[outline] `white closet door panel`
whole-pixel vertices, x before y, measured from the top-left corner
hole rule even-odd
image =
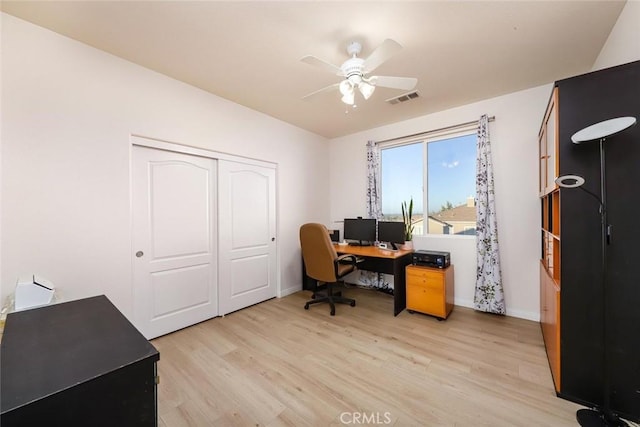
[[[133,215],[133,267],[134,321],[136,325],[147,338],[156,337],[216,316],[218,312],[217,283],[217,208],[216,161],[212,159],[143,147],[133,146],[133,193],[132,197]]]
[[[191,163],[182,162],[168,163],[151,163],[150,177],[151,207],[150,218],[152,222],[153,254],[153,259],[165,259],[170,257],[210,253],[210,244],[209,231],[211,224],[211,214],[209,207],[211,197],[210,170],[206,168],[195,166]]]
[[[232,250],[238,250],[265,249],[271,237],[269,207],[269,194],[270,176],[263,171],[241,170],[232,172],[229,176],[231,212]]]
[[[230,283],[232,284],[231,295],[233,297],[241,296],[246,293],[268,288],[269,284],[269,259],[268,255],[255,256],[232,260],[232,279]]]
[[[277,280],[276,236],[275,169],[221,160],[219,164],[219,175],[218,180],[219,192],[220,267],[219,282],[220,314],[225,314],[257,303],[276,296]]]
[[[211,281],[212,281],[210,265],[205,264],[197,266],[193,266],[165,271],[156,272],[151,274],[151,280],[153,303],[153,309],[152,318],[156,319],[202,306],[207,305],[211,299]],[[184,283],[188,283],[187,287]]]

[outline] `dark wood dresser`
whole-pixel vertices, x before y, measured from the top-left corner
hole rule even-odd
[[[105,296],[94,297],[8,314],[0,349],[0,384],[1,408],[0,423],[3,427],[48,425],[61,426],[157,426],[156,364],[160,354],[133,326]]]

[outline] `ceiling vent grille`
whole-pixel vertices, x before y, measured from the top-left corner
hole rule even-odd
[[[419,97],[419,95],[417,91],[413,91],[413,92],[408,93],[392,98],[386,100],[385,102],[386,102],[392,105],[409,101],[415,99]]]

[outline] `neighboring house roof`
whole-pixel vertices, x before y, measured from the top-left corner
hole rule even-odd
[[[433,221],[441,223],[441,224],[446,226],[450,226],[452,225],[435,217],[430,215],[428,218]]]
[[[476,210],[475,206],[469,206],[465,204],[450,209],[444,210],[435,214],[430,216],[431,218],[436,219],[443,222],[476,222]]]

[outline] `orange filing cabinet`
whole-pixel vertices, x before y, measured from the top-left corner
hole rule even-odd
[[[415,311],[434,316],[441,320],[446,319],[452,310],[454,305],[454,266],[452,265],[443,269],[412,265],[406,266],[406,307],[409,312]]]

